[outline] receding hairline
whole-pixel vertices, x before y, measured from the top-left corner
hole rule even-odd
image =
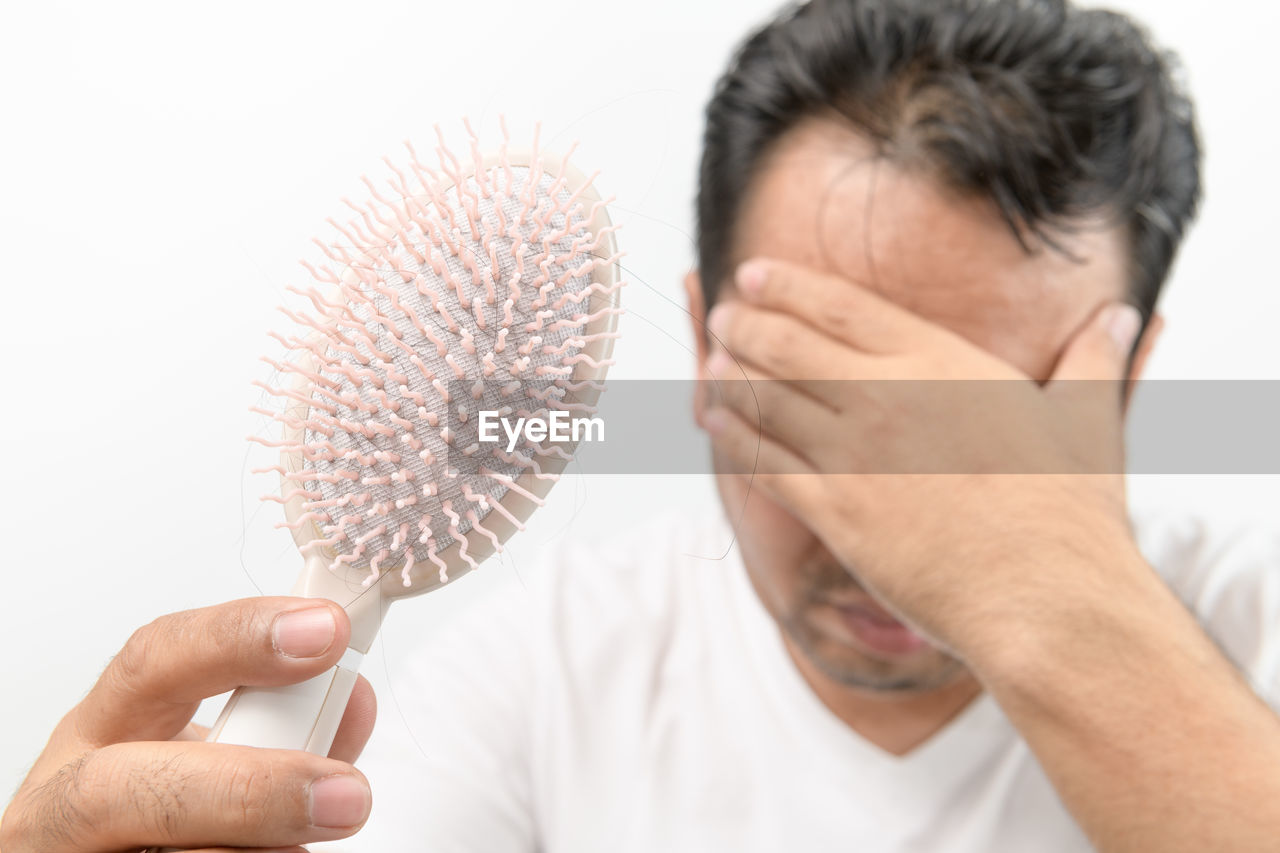
[[[807,143],[828,147],[835,158],[847,160],[826,188],[834,194],[839,184],[862,169],[891,169],[900,176],[926,184],[930,190],[960,206],[977,206],[994,226],[997,222],[1029,256],[1052,251],[1075,263],[1084,260],[1070,251],[1081,235],[1107,233],[1121,241],[1119,251],[1124,260],[1125,285],[1133,285],[1132,253],[1127,250],[1128,226],[1117,210],[1102,207],[1034,229],[1006,218],[997,203],[987,193],[958,185],[944,165],[928,157],[927,149],[906,151],[872,135],[834,107],[808,113],[776,137],[757,159],[733,214],[725,258],[728,262],[720,282],[714,287],[718,293],[732,278],[735,268],[754,254],[742,246],[744,215],[757,201],[763,184],[762,175],[786,165],[786,157],[802,158],[812,153],[794,149]],[[816,206],[817,218],[822,219],[823,199]],[[874,193],[879,182],[874,178],[867,191]],[[874,197],[868,196],[867,205],[874,205]],[[818,222],[820,234],[825,224]]]

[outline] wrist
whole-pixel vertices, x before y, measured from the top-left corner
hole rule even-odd
[[[1141,555],[1131,537],[1117,537],[1095,547],[1073,547],[1055,550],[1043,549],[1017,570],[1023,580],[1011,585],[1011,593],[984,609],[958,649],[968,664],[992,691],[1029,695],[1056,690],[1075,677],[1115,667],[1119,655],[1130,661],[1169,651],[1169,642],[1199,631],[1181,603]]]

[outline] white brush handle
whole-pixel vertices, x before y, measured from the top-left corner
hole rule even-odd
[[[279,749],[297,749],[320,755],[328,754],[356,680],[361,654],[349,647],[340,662],[326,672],[300,683],[278,687],[241,687],[234,692],[210,732],[207,741]]]

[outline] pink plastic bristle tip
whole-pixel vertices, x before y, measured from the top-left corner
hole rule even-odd
[[[484,159],[473,124],[465,120],[467,155],[456,157],[437,126],[436,168],[427,167],[409,142],[407,167],[385,160],[391,175],[384,184],[362,176],[367,199],[343,199],[353,218],[329,220],[339,239],[317,242],[325,262],[302,264],[320,288],[290,288],[303,307],[284,311],[298,333],[272,336],[290,351],[290,359],[272,361],[277,386],[261,384],[281,411],[268,413],[286,429],[285,441],[254,439],[302,460],[301,470],[273,469],[290,485],[286,496],[267,499],[307,504],[290,526],[314,526],[325,535],[305,543],[304,551],[323,551],[335,571],[361,570],[367,584],[396,569],[407,586],[415,565],[434,564],[442,583],[450,578],[442,556],[455,544],[465,567],[478,566],[465,541],[472,531],[499,551],[502,543],[483,521],[489,516],[522,530],[524,525],[502,502],[509,493],[539,505],[543,499],[518,482],[555,478],[542,467],[566,456],[522,441],[520,453],[506,454],[501,444],[479,444],[471,406],[502,404],[502,411],[538,411],[570,391],[600,390],[592,380],[572,380],[575,366],[598,368],[611,363],[583,351],[614,335],[586,331],[591,322],[611,324],[618,308],[585,302],[594,295],[611,300],[622,282],[606,284],[592,278],[605,262],[615,226],[594,227],[601,202],[581,203],[590,181],[570,180],[570,155],[543,158],[536,128],[530,158],[524,165],[510,161],[506,122],[500,119],[502,142],[497,157]]]

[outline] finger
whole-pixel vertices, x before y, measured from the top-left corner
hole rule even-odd
[[[377,709],[375,694],[371,685],[363,676],[358,676],[356,684],[350,697],[333,743],[328,757],[353,764],[361,753],[373,731]]]
[[[1097,311],[1067,345],[1045,390],[1058,407],[1054,425],[1065,445],[1071,447],[1076,460],[1090,470],[1116,474],[1123,470],[1123,406],[1127,391],[1126,373],[1131,348],[1140,326],[1140,316],[1134,307],[1122,303],[1113,303]]]
[[[872,357],[849,348],[791,316],[735,301],[723,301],[714,308],[708,318],[708,326],[717,343],[736,361],[748,364],[764,373],[793,383],[807,392],[819,396],[823,382],[873,377],[875,368]]]
[[[350,764],[293,750],[270,750],[220,744],[163,742],[155,743],[116,744],[96,750],[65,766],[46,783],[25,793],[34,799],[17,816],[33,825],[15,828],[14,838],[61,839],[58,844],[43,849],[134,849],[153,845],[193,849],[223,846],[260,848],[283,847],[347,837],[366,822],[372,801],[366,778]]]
[[[747,364],[735,364],[722,348],[717,347],[708,362],[708,370],[715,381],[708,382],[707,394],[716,404],[728,407],[749,424],[812,462],[807,450],[823,443],[823,436],[836,429],[836,413],[827,405],[815,399],[792,383],[766,376]]]
[[[715,406],[706,410],[703,420],[725,470],[720,470],[722,465],[717,465],[717,473],[748,475],[760,481],[775,477],[814,473],[813,467],[800,455],[770,437],[727,407]]]
[[[947,332],[922,318],[855,282],[774,259],[753,258],[740,265],[735,273],[735,283],[742,296],[752,304],[793,315],[832,338],[866,353],[887,354],[909,350],[921,336]]]
[[[1136,308],[1125,303],[1111,303],[1098,310],[1071,340],[1059,358],[1050,381],[1095,380],[1119,381],[1125,378],[1129,355],[1141,323],[1141,316]]]
[[[729,409],[716,407],[706,411],[705,419],[717,456],[717,473],[749,476],[751,488],[757,488],[797,517],[810,518],[823,511],[821,477],[806,460],[759,432]]]
[[[136,631],[108,666],[93,689],[68,717],[76,735],[91,746],[130,740],[167,740],[182,730],[203,699],[240,686],[276,686],[300,682],[333,666],[344,651],[351,631],[346,614],[336,603],[322,600],[262,596],[164,616]]]

